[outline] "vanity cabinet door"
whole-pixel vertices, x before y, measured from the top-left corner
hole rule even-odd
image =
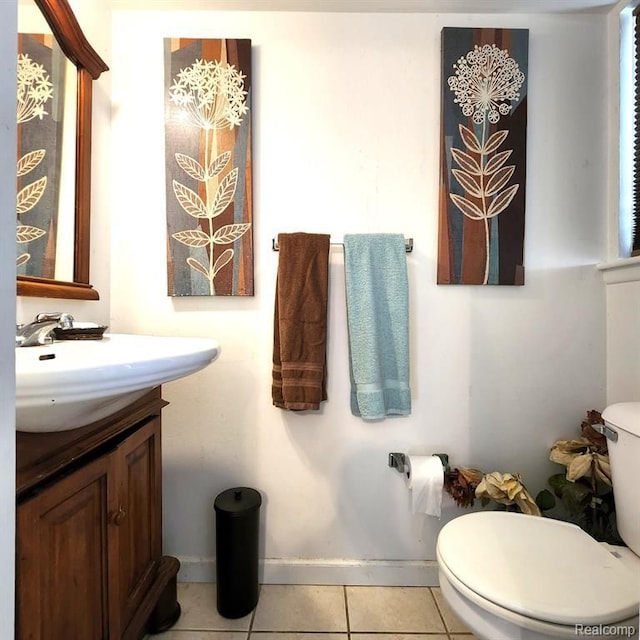
[[[161,527],[162,523],[161,502],[161,435],[159,418],[153,418],[118,445],[113,454],[117,484],[118,506],[111,516],[110,521],[116,552],[111,567],[114,590],[112,600],[113,616],[120,615],[120,633],[123,634],[155,579],[162,551]]]
[[[109,539],[107,521],[116,506],[112,497],[116,495],[110,457],[104,456],[73,472],[18,506],[17,513],[17,548],[16,594],[17,602],[16,639],[21,640],[59,640],[63,638],[89,640],[110,640],[115,637],[108,615],[109,557],[115,552]]]

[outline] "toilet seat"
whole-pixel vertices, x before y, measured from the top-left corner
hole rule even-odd
[[[522,618],[518,624],[569,627],[575,633],[574,624],[592,625],[617,623],[638,617],[638,581],[619,560],[577,526],[551,519],[504,512],[477,512],[456,518],[443,527],[438,539],[437,554],[440,567],[452,585],[484,609],[502,617]]]

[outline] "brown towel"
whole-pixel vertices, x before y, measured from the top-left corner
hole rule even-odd
[[[280,257],[277,276],[275,301],[272,396],[274,405],[281,408],[298,411],[319,409],[320,402],[326,400],[326,349],[327,323],[329,235],[319,234],[295,233],[278,235]]]

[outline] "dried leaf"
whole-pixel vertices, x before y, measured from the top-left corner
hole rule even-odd
[[[525,488],[523,487],[522,491],[515,497],[515,503],[520,509],[524,514],[536,516],[541,516],[542,514],[539,507],[537,505],[534,500]]]
[[[612,486],[612,481],[611,468],[609,459],[608,455],[604,455],[597,453],[596,454],[594,469],[597,477],[601,480],[607,485]]]
[[[508,505],[516,504],[522,512],[531,515],[542,515],[535,502],[522,483],[519,476],[508,473],[504,474],[497,472],[493,472],[489,474],[486,474],[476,489],[476,497],[481,498],[489,498],[501,504]]]
[[[485,474],[481,471],[476,469],[470,468],[462,468],[458,469],[458,470],[468,483],[477,485],[481,481]]]
[[[577,455],[581,455],[589,451],[589,441],[584,438],[562,441],[558,441],[551,447],[549,459],[554,462],[568,466]]]
[[[574,482],[579,478],[590,475],[592,462],[592,453],[586,453],[581,455],[575,455],[567,467],[567,478],[570,482]]]

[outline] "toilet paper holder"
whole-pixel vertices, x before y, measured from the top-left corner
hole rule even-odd
[[[408,470],[406,459],[406,454],[397,452],[393,452],[388,454],[388,466],[397,469],[401,473],[406,473]]]
[[[388,453],[388,466],[396,469],[401,473],[408,473],[409,470],[407,462],[407,457],[405,453],[395,452]],[[450,471],[449,458],[448,454],[444,453],[435,453],[431,455],[439,457],[442,463],[445,472]]]

